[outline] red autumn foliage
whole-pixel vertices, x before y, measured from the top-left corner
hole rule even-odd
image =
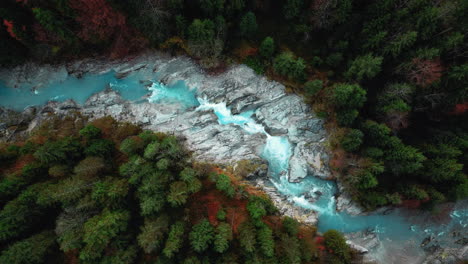
[[[51,32],[44,29],[40,24],[36,23],[35,22],[32,28],[34,32],[35,40],[42,43],[55,43],[60,42],[60,38],[58,36]]]
[[[14,33],[14,26],[13,21],[10,21],[5,19],[4,18],[3,23],[6,27],[7,28],[7,32],[11,35],[10,36],[18,40],[22,40]]]
[[[465,103],[459,104],[458,103],[455,107],[453,111],[448,114],[457,115],[463,114],[468,111],[468,102]]]
[[[443,66],[441,64],[440,59],[432,59],[432,60],[417,58],[412,59],[412,65],[411,69],[408,74],[409,79],[414,83],[418,85],[423,87],[427,86],[440,79],[442,75],[443,70]]]
[[[24,155],[26,156],[22,156],[18,159],[16,161],[11,168],[10,167],[11,172],[18,172],[22,170],[25,166],[33,162],[34,161],[34,157],[31,155]]]
[[[326,249],[326,248],[324,244],[324,237],[320,236],[316,236],[315,239],[315,243],[317,244],[317,248],[321,251],[325,251]]]
[[[126,17],[120,12],[114,9],[104,0],[73,0],[68,3],[77,13],[76,21],[80,24],[82,28],[78,35],[82,39],[87,42],[98,43],[102,41],[113,41],[112,49],[110,53],[112,58],[123,57],[136,50],[146,45],[147,41],[136,31],[127,24]]]
[[[336,149],[333,153],[333,157],[330,162],[330,166],[335,169],[342,169],[345,167],[346,163],[347,153],[342,149]]]
[[[218,224],[217,215],[218,212],[221,208],[221,206],[219,202],[217,201],[213,201],[207,204],[206,205],[207,209],[208,217],[209,222],[213,225],[217,225]]]
[[[203,185],[206,189],[202,192],[194,194],[191,198],[190,210],[191,214],[191,222],[196,223],[201,219],[207,217],[210,222],[214,225],[218,223],[217,218],[217,213],[221,208],[225,208],[226,212],[226,222],[230,224],[234,233],[236,233],[239,225],[247,219],[248,213],[246,206],[248,201],[245,199],[231,199],[227,197],[221,192],[215,189],[215,185],[206,180]]]
[[[77,11],[76,21],[83,25],[79,35],[84,41],[99,40],[108,40],[116,34],[119,30],[123,30],[126,25],[126,20],[124,15],[119,12],[117,12],[104,0],[73,0],[69,2],[70,7]]]

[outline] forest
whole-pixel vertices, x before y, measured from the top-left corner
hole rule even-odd
[[[468,0],[438,1],[416,0],[168,0],[10,0],[0,3],[0,65],[9,66],[31,60],[48,63],[90,56],[126,57],[149,48],[163,50],[174,55],[189,55],[209,72],[215,75],[235,63],[244,63],[258,73],[283,83],[289,91],[303,95],[320,117],[325,119],[330,136],[328,144],[333,157],[330,163],[334,176],[340,180],[354,199],[369,210],[386,205],[399,205],[432,209],[438,203],[466,198],[468,194],[467,162],[468,158],[468,63],[467,58]],[[115,215],[108,212],[100,217],[127,218],[125,213]],[[187,188],[184,183],[175,186]],[[102,141],[101,146],[111,147]]]
[[[1,178],[0,183],[0,263],[20,264],[31,263],[179,263],[187,264],[208,263],[322,263],[349,263],[356,257],[345,242],[344,236],[334,230],[329,230],[322,236],[317,236],[315,227],[301,224],[292,218],[280,216],[266,194],[245,183],[242,179],[213,165],[194,162],[180,140],[174,136],[142,130],[137,126],[127,123],[120,123],[109,117],[101,118],[89,123],[76,116],[48,120],[28,138],[14,143],[0,145]]]

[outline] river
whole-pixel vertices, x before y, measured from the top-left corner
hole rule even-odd
[[[136,104],[147,102],[155,104],[177,103],[180,111],[195,108],[195,111],[207,111],[212,110],[217,117],[219,125],[236,126],[248,134],[264,134],[265,141],[258,155],[269,162],[269,180],[275,188],[297,206],[313,210],[319,213],[318,230],[323,232],[329,229],[336,229],[346,233],[370,230],[376,234],[381,245],[371,250],[371,255],[381,263],[401,263],[402,260],[394,255],[405,255],[406,263],[416,263],[421,261],[425,254],[420,245],[422,240],[428,237],[432,238],[431,244],[452,247],[461,247],[454,243],[453,230],[466,230],[468,223],[468,210],[466,201],[457,203],[447,219],[437,223],[430,221],[430,213],[426,212],[397,209],[385,214],[376,212],[365,215],[353,216],[343,212],[337,212],[335,196],[337,192],[336,183],[310,175],[297,183],[288,182],[289,162],[293,154],[293,147],[288,136],[271,136],[255,117],[256,108],[234,114],[225,102],[211,102],[197,92],[197,88],[185,83],[183,79],[165,85],[158,72],[138,70],[122,76],[113,71],[86,74],[76,77],[61,70],[46,74],[47,78],[41,78],[13,85],[4,73],[0,79],[0,106],[20,111],[30,106],[46,104],[49,100],[62,101],[72,99],[79,104],[84,104],[90,96],[107,88],[117,91],[123,98]],[[315,197],[313,203],[308,197]]]

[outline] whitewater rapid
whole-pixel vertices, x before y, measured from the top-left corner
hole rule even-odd
[[[273,136],[267,132],[265,127],[257,118],[257,109],[252,109],[235,114],[231,108],[227,106],[225,102],[211,102],[202,95],[198,94],[196,85],[182,81],[163,83],[158,72],[134,72],[122,78],[117,78],[114,70],[96,74],[86,74],[79,78],[68,75],[61,71],[42,82],[27,82],[16,88],[8,86],[8,80],[0,79],[0,106],[11,108],[20,111],[31,105],[44,105],[50,100],[64,101],[68,99],[72,99],[82,106],[89,97],[105,89],[111,89],[118,92],[122,98],[136,104],[143,102],[149,102],[153,104],[173,103],[180,107],[180,112],[189,111],[209,112],[213,111],[220,126],[236,126],[249,135],[262,134],[263,147],[257,154],[268,162],[269,178],[272,185],[293,204],[319,212],[318,230],[323,232],[329,229],[336,229],[346,233],[370,230],[377,234],[381,246],[375,250],[374,255],[383,263],[392,263],[385,260],[388,256],[404,249],[407,255],[424,255],[420,246],[421,241],[428,237],[433,237],[438,243],[452,245],[449,234],[455,229],[465,229],[468,225],[468,208],[461,202],[450,215],[450,219],[442,223],[433,223],[427,221],[429,213],[425,214],[418,211],[418,215],[414,215],[411,211],[395,210],[388,214],[378,213],[372,213],[367,215],[353,216],[346,213],[336,211],[336,205],[337,185],[332,181],[327,181],[310,174],[299,183],[289,182],[290,163],[295,145],[290,139],[287,134],[283,136]],[[394,250],[385,254],[380,252],[383,248]]]

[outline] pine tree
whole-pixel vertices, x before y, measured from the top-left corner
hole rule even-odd
[[[255,14],[251,12],[247,12],[241,19],[240,26],[240,32],[241,36],[251,39],[254,38],[255,35],[258,29],[258,27]]]
[[[55,239],[56,239],[55,235],[53,231],[45,231],[15,243],[11,245],[1,253],[0,258],[0,263],[19,264],[38,264],[47,262],[47,255],[51,252],[53,248],[56,244]]]
[[[189,235],[190,242],[193,249],[197,252],[202,252],[206,250],[212,242],[214,238],[214,229],[207,219],[203,219],[202,221],[197,224],[193,226],[192,230]]]
[[[229,245],[229,241],[232,240],[232,231],[231,226],[227,223],[220,223],[216,228],[216,233],[214,237],[214,248],[216,252],[221,253],[225,252],[228,249]]]
[[[168,258],[172,258],[173,257],[175,253],[179,252],[183,244],[184,240],[184,223],[180,221],[177,221],[177,222],[171,225],[168,237],[166,241],[165,246],[163,250],[163,254]]]
[[[155,218],[145,218],[144,225],[140,229],[142,230],[138,236],[138,243],[145,253],[149,254],[154,253],[162,246],[162,242],[165,234],[169,232],[169,220],[170,220],[168,216],[163,214]]]
[[[273,57],[275,50],[275,43],[272,37],[266,37],[262,42],[260,46],[259,51],[260,55],[265,59],[269,60]]]

